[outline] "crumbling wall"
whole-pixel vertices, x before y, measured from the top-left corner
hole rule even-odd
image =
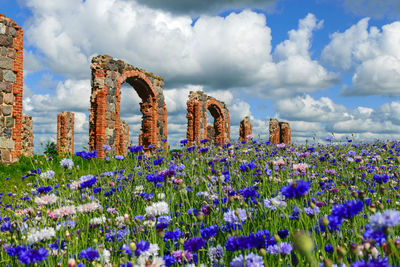
[[[18,156],[23,152],[22,147],[22,112],[23,82],[23,30],[14,21],[0,13],[0,162],[9,164],[18,160]]]
[[[274,118],[270,119],[269,128],[269,140],[270,142],[275,144],[284,143],[288,146],[291,142],[291,131],[290,124],[287,122],[279,122],[277,119]]]
[[[121,134],[120,132],[122,142],[121,143],[123,147],[119,149],[121,150],[119,151],[124,151],[124,155],[126,155],[128,151],[129,141],[129,126],[127,122],[125,121],[121,121]]]
[[[248,137],[253,134],[252,130],[252,126],[249,115],[248,117],[247,115],[240,123],[239,140],[242,141],[248,141]]]
[[[123,138],[121,138],[120,103],[120,89],[122,84],[126,82],[132,86],[142,100],[140,104],[140,109],[142,113],[142,122],[139,144],[144,146],[145,151],[149,151],[149,145],[153,145],[167,150],[167,143],[162,140],[167,138],[167,111],[163,93],[164,83],[163,79],[159,76],[128,64],[121,60],[116,60],[107,55],[102,55],[92,58],[91,71],[92,71],[91,80],[92,91],[90,100],[91,104],[89,122],[89,144],[90,150],[97,150],[99,158],[104,158],[103,144],[108,144],[111,148],[111,153],[118,154],[124,154]]]
[[[191,91],[189,95],[189,99],[187,102],[187,114],[186,116],[188,120],[187,135],[188,144],[191,145],[195,143],[199,146],[200,140],[208,138],[207,121],[207,110],[209,110],[214,119],[214,130],[215,136],[214,141],[220,144],[224,144],[230,141],[230,118],[229,111],[225,103],[205,94],[204,92],[200,91],[195,92]]]
[[[32,117],[26,114],[22,114],[22,133],[21,137],[22,143],[22,154],[29,157],[29,156],[33,156],[34,152],[34,142],[33,144],[34,139],[33,128],[33,124]]]
[[[70,112],[62,112],[57,115],[57,150],[59,153],[63,153],[73,155],[74,151],[74,113]]]

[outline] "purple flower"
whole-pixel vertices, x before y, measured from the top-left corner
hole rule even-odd
[[[400,212],[396,210],[386,210],[382,213],[378,212],[370,216],[369,220],[372,228],[375,229],[384,228],[388,228],[396,226],[400,224]]]
[[[279,244],[279,251],[281,254],[286,255],[290,254],[293,248],[292,248],[291,244],[290,244],[287,242],[282,242],[280,243]]]
[[[257,254],[251,253],[247,255],[246,255],[243,262],[243,255],[240,255],[234,258],[231,263],[230,262],[231,267],[241,267],[246,266],[253,267],[260,266],[264,266],[263,258]],[[244,263],[245,260],[245,265]]]
[[[390,266],[388,262],[387,258],[382,258],[378,257],[377,259],[372,259],[368,261],[360,260],[362,261],[357,261],[352,264],[352,267],[388,267]]]

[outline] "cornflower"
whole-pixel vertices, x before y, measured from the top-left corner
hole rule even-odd
[[[46,205],[53,204],[57,201],[58,197],[56,195],[52,194],[50,195],[45,195],[41,197],[36,197],[34,200],[35,203],[39,205]]]
[[[27,242],[30,244],[34,244],[44,240],[48,240],[55,236],[55,232],[54,228],[50,227],[47,227],[41,230],[36,230],[34,229],[30,231],[32,232],[28,235],[27,239]]]

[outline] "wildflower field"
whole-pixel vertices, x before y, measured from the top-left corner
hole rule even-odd
[[[0,266],[263,266],[385,266],[400,265],[400,248],[399,177],[400,141],[377,141],[373,143],[360,143],[348,142],[308,145],[273,145],[268,142],[254,141],[214,146],[204,139],[199,147],[189,147],[181,140],[182,150],[172,153],[157,151],[150,155],[145,155],[141,146],[133,146],[127,156],[109,154],[109,147],[105,146],[107,156],[105,160],[97,159],[97,152],[79,152],[69,157],[57,157],[50,160],[40,156],[23,160],[32,164],[21,174],[16,170],[6,177],[0,177],[2,185],[1,200]]]

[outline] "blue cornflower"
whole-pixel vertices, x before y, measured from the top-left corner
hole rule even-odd
[[[211,226],[204,228],[203,227],[200,231],[201,235],[204,239],[209,239],[209,238],[217,235],[218,227],[215,225],[211,225]]]
[[[190,251],[190,252],[194,252],[200,249],[206,245],[206,241],[201,237],[193,237],[185,241],[183,245],[184,249]]]
[[[333,254],[333,246],[330,242],[329,244],[325,245],[324,248],[326,252],[331,254],[332,252]]]
[[[383,184],[389,181],[390,180],[390,176],[388,174],[384,174],[378,175],[380,174],[374,174],[373,178],[375,182],[380,183],[378,184]]]
[[[344,204],[338,205],[333,207],[331,215],[339,217],[345,219],[349,219],[353,217],[359,213],[363,210],[364,203],[360,200],[356,201],[355,200],[351,200],[349,201],[342,203]]]
[[[387,258],[383,258],[379,257],[378,258],[367,261],[362,260],[354,262],[352,265],[352,267],[388,267],[390,266],[388,262]]]
[[[282,239],[286,238],[289,234],[288,230],[287,229],[283,229],[281,230],[280,230],[277,232],[280,238]]]
[[[379,229],[373,230],[372,227],[368,224],[366,224],[365,227],[365,231],[363,235],[364,239],[366,240],[371,239],[375,240],[377,246],[379,246],[386,242],[386,236],[382,228],[377,228]]]
[[[183,232],[178,228],[173,231],[169,231],[165,232],[163,239],[165,243],[166,242],[169,240],[177,240],[181,237],[183,236]]]
[[[23,251],[19,254],[18,259],[20,262],[26,265],[33,263],[39,262],[44,260],[47,258],[48,254],[47,250],[44,248],[41,248],[37,249],[31,249]]]
[[[293,209],[292,214],[288,216],[290,220],[296,220],[300,218],[300,216],[301,210],[294,206]]]
[[[135,257],[136,256],[140,256],[140,254],[146,251],[150,248],[150,244],[149,242],[145,240],[142,240],[136,243]]]
[[[52,190],[52,187],[50,186],[43,186],[36,189],[36,191],[40,193],[46,193]]]
[[[99,258],[100,257],[98,251],[95,249],[89,247],[89,248],[82,250],[78,255],[80,259],[85,259],[89,261],[93,261]]]
[[[90,174],[89,175],[83,176],[82,176],[78,179],[81,181],[80,186],[80,188],[87,188],[91,187],[97,182],[97,178],[94,176]]]
[[[302,180],[298,180],[298,181],[292,183],[287,186],[281,188],[281,190],[280,190],[285,197],[288,198],[299,198],[303,196],[307,193],[310,188],[310,183]]]
[[[208,142],[208,141],[207,137],[206,139],[201,139],[200,142],[201,143],[203,144]]]
[[[256,191],[257,189],[256,187],[250,186],[251,187],[240,189],[239,192],[240,194],[247,199],[250,198],[258,198],[260,196],[258,192]]]
[[[162,163],[164,158],[160,157],[162,158],[156,159],[154,160],[153,163],[155,166],[163,164]]]
[[[188,141],[187,139],[182,139],[184,140],[180,140],[180,144],[185,145],[189,142]]]
[[[175,258],[171,255],[165,255],[163,258],[164,261],[166,266],[168,267],[174,265],[175,263]]]

